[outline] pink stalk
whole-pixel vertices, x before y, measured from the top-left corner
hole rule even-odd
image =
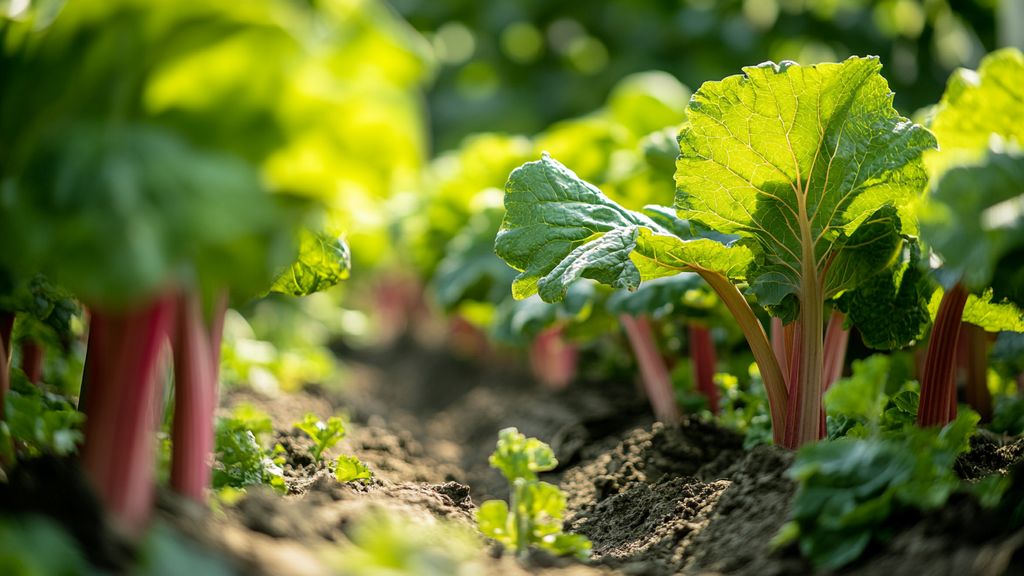
[[[159,377],[158,370],[161,351],[173,324],[175,301],[173,296],[163,295],[140,308],[122,312],[111,312],[93,308],[90,325],[88,356],[85,378],[89,386],[85,440],[81,454],[82,465],[102,501],[121,529],[130,534],[138,534],[148,519],[152,505],[154,484],[154,423],[152,407]]]
[[[714,380],[716,357],[713,339],[710,331],[706,326],[690,323],[689,328],[690,351],[694,378],[697,390],[707,398],[710,411],[714,414],[719,414],[719,395]]]
[[[790,351],[792,348],[791,334],[790,334],[780,318],[772,316],[770,320],[770,336],[772,349],[780,368],[787,379],[787,389],[789,386],[788,380]]]
[[[825,334],[824,347],[825,364],[823,378],[824,390],[827,391],[831,385],[842,376],[849,339],[849,331],[843,327],[845,320],[845,315],[837,310],[833,310],[828,323]]]
[[[564,339],[563,334],[564,328],[560,325],[556,325],[545,330],[536,336],[530,347],[530,360],[532,371],[544,385],[556,389],[563,389],[569,385],[577,373],[578,352],[575,346]]]
[[[0,420],[3,420],[5,416],[5,405],[4,401],[7,392],[10,388],[10,372],[11,348],[12,342],[11,338],[15,316],[14,312],[4,311],[0,311]]]
[[[921,383],[921,395],[917,421],[919,426],[943,426],[956,417],[955,375],[954,371],[957,345],[961,324],[962,313],[968,297],[968,291],[959,282],[943,295],[929,341]]]
[[[987,383],[988,361],[988,334],[984,329],[968,323],[962,323],[960,329],[960,337],[958,348],[966,370],[966,402],[979,413],[982,422],[989,422],[993,414],[992,398]]]
[[[213,422],[216,405],[217,385],[211,335],[204,322],[199,296],[190,292],[181,294],[178,301],[176,328],[173,339],[175,384],[175,411],[172,429],[172,452],[170,486],[175,491],[200,503],[205,503],[211,477],[210,462],[213,449]]]
[[[21,342],[21,366],[29,381],[35,384],[39,384],[42,379],[43,364],[45,349],[43,345],[34,339],[26,339]]]
[[[632,348],[640,369],[641,379],[657,420],[664,422],[677,422],[681,415],[676,400],[669,373],[657,347],[649,320],[644,316],[633,317],[622,313],[619,318]]]

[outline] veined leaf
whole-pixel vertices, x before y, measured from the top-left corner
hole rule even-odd
[[[959,69],[952,74],[942,99],[936,108],[930,128],[938,139],[941,149],[928,155],[928,164],[931,171],[936,174],[953,163],[978,157],[982,151],[987,149],[993,133],[1002,139],[1024,144],[1024,124],[1020,120],[1024,115],[1024,55],[1017,48],[1006,48],[992,53],[983,59],[977,71]]]
[[[342,239],[328,234],[303,231],[298,259],[274,281],[270,291],[297,296],[303,296],[324,290],[337,284],[349,276],[351,257],[348,247]]]
[[[698,267],[741,280],[752,258],[751,250],[739,245],[730,245],[708,238],[683,239],[642,213],[628,210],[612,201],[595,187],[578,178],[573,172],[545,154],[540,161],[527,163],[512,173],[506,187],[505,204],[507,212],[496,240],[495,250],[507,263],[521,272],[513,283],[513,295],[520,300],[538,292],[545,301],[553,302],[563,298],[570,284],[580,278],[589,278],[616,288],[635,289],[642,280],[666,276]]]
[[[902,208],[919,195],[928,180],[921,161],[922,152],[935,147],[933,135],[897,114],[877,57],[806,67],[787,62],[744,68],[744,74],[704,84],[691,101],[687,124],[680,135],[681,156],[677,163],[677,205],[681,217],[755,241],[761,255],[758,265],[750,270],[752,289],[763,305],[774,306],[806,289],[801,284],[809,277],[825,286],[824,299],[850,288],[874,266],[881,269],[894,254],[894,245],[884,241],[878,248],[878,258],[867,258],[865,244],[848,241],[865,222],[875,225],[884,206]],[[827,265],[844,261],[846,246],[859,252],[848,260],[857,267]]]

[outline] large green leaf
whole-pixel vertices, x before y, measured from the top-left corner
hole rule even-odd
[[[968,288],[977,290],[989,286],[1001,266],[1013,266],[1013,261],[1024,249],[1024,154],[1010,151],[1002,152],[990,151],[977,163],[958,165],[945,171],[934,186],[929,203],[922,215],[922,235],[943,259],[944,267],[961,275]],[[1019,296],[1020,286],[1015,286],[1012,278],[1000,285],[1010,297]]]
[[[959,69],[952,74],[941,102],[936,107],[930,127],[939,142],[940,150],[928,155],[929,168],[934,174],[954,163],[975,158],[988,148],[992,135],[997,135],[1002,139],[1024,144],[1024,88],[1024,55],[1017,48],[1007,48],[992,53],[983,59],[977,71]]]
[[[521,272],[513,283],[513,296],[522,299],[538,292],[544,301],[557,301],[563,298],[570,284],[580,278],[589,278],[616,288],[635,289],[642,280],[666,276],[697,268],[713,271],[735,279],[741,279],[752,258],[750,250],[743,246],[726,244],[710,238],[684,239],[668,230],[643,213],[627,210],[611,200],[595,187],[585,182],[560,163],[546,155],[539,161],[527,163],[512,173],[506,187],[505,204],[507,212],[496,240],[495,250],[507,263]]]
[[[825,287],[824,299],[849,288],[890,261],[896,247],[888,241],[877,245],[878,257],[869,257],[863,243],[848,240],[866,222],[879,224],[873,216],[886,205],[901,209],[918,196],[928,181],[921,160],[922,152],[936,146],[932,135],[896,113],[878,58],[851,58],[842,63],[801,66],[788,62],[744,68],[744,74],[704,84],[691,101],[687,124],[680,135],[681,156],[677,164],[677,205],[681,217],[700,222],[718,231],[735,234],[755,241],[761,254],[760,264],[750,270],[752,289],[763,305],[774,306],[803,292],[802,282],[812,277]],[[844,250],[856,247],[858,254],[849,258],[849,265],[829,267],[829,262],[845,261]]]

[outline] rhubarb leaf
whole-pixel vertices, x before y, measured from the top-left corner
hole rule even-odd
[[[494,254],[491,241],[500,225],[503,213],[498,207],[489,207],[471,216],[468,222],[447,245],[444,256],[430,281],[439,302],[449,313],[465,300],[488,302],[496,305],[507,298],[509,285],[514,277],[514,272]]]
[[[751,288],[763,306],[784,305],[785,316],[793,316],[792,297],[800,295],[805,278],[824,279],[828,297],[850,288],[873,267],[885,262],[884,253],[892,247],[886,244],[877,258],[849,257],[857,266],[827,267],[830,258],[841,259],[844,246],[862,225],[876,222],[871,216],[887,205],[901,210],[920,193],[928,180],[921,161],[922,152],[936,146],[930,133],[899,115],[892,106],[892,93],[881,74],[878,58],[851,58],[842,63],[801,66],[791,62],[761,64],[718,82],[706,82],[691,100],[687,123],[680,135],[681,156],[677,163],[677,205],[681,217],[701,223],[716,230],[752,240],[759,248],[758,265],[751,270]]]
[[[920,261],[920,248],[916,242],[912,242],[889,267],[871,276],[856,289],[844,293],[837,300],[838,307],[847,314],[850,324],[856,327],[866,345],[875,350],[893,350],[908,346],[922,337],[930,324],[929,299],[936,286],[922,267]]]
[[[634,290],[644,280],[671,275],[698,267],[717,272],[734,279],[742,279],[753,255],[746,247],[728,245],[710,238],[681,238],[642,213],[628,210],[615,203],[595,187],[585,182],[560,163],[545,155],[540,161],[528,163],[512,172],[506,187],[505,204],[507,212],[495,242],[495,249],[499,256],[520,272],[513,283],[513,296],[520,300],[538,292],[543,300],[553,302],[563,298],[570,284],[580,278],[589,278],[616,288]]]
[[[989,286],[998,269],[1012,262],[1003,262],[1004,257],[1024,252],[1024,154],[1017,152],[1002,152],[990,151],[976,163],[956,166],[943,173],[933,188],[928,205],[922,215],[922,235],[942,258],[945,268],[958,273],[969,288],[976,290]],[[1021,288],[1010,281],[999,287],[1021,303]]]
[[[1024,310],[1007,301],[994,301],[992,290],[987,290],[980,295],[970,294],[962,315],[962,321],[969,323],[984,329],[989,332],[999,332],[1003,331],[1024,332]],[[929,312],[933,320],[937,314],[944,290],[940,287],[932,295],[929,304]]]
[[[1019,145],[1024,145],[1024,124],[1020,120],[1024,115],[1024,56],[1017,48],[1006,48],[992,53],[983,59],[977,71],[959,69],[952,74],[941,101],[936,107],[930,127],[940,145],[940,150],[927,155],[929,169],[934,173],[941,172],[952,164],[976,159],[990,144],[993,134],[1006,141],[1014,141]]]
[[[339,237],[319,232],[302,231],[299,254],[295,262],[274,281],[270,291],[297,296],[302,296],[325,290],[348,278],[351,265],[351,255],[345,242]]]

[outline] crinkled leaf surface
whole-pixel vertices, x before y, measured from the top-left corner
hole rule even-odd
[[[1007,301],[994,301],[992,290],[987,290],[980,295],[970,294],[962,315],[962,321],[969,323],[984,329],[989,332],[999,332],[1003,331],[1024,332],[1024,310]],[[933,321],[935,320],[944,290],[940,287],[931,296],[929,304],[929,312]]]
[[[869,277],[858,288],[844,293],[837,300],[837,304],[847,315],[849,323],[856,327],[866,345],[876,350],[892,350],[906,347],[923,336],[932,319],[928,307],[930,298],[935,289],[935,284],[925,272],[920,261],[920,249],[915,241],[890,266]]]
[[[642,280],[671,275],[698,267],[717,272],[735,279],[741,279],[753,256],[744,246],[733,246],[708,238],[683,239],[665,228],[643,213],[628,210],[612,201],[595,187],[585,182],[560,163],[546,155],[539,161],[527,163],[512,173],[506,186],[505,205],[507,212],[496,240],[495,250],[507,263],[521,272],[513,283],[513,296],[522,299],[538,292],[544,301],[557,301],[564,297],[569,285],[580,278],[589,278],[616,288],[635,290]]]
[[[680,135],[681,154],[676,171],[677,190],[676,203],[682,218],[698,221],[714,229],[752,239],[760,249],[762,259],[750,272],[752,289],[763,305],[774,306],[799,293],[803,276],[825,274],[826,298],[854,285],[869,267],[827,267],[829,258],[842,259],[846,245],[861,252],[851,263],[863,259],[863,244],[848,241],[852,234],[884,206],[903,207],[920,193],[928,181],[921,160],[922,151],[935,147],[935,140],[927,131],[903,118],[892,108],[892,94],[880,71],[878,58],[851,58],[842,63],[801,66],[788,62],[744,68],[744,74],[704,84],[691,100],[687,123]],[[893,249],[885,242],[881,251]]]
[[[351,264],[351,257],[347,244],[340,238],[329,234],[304,231],[301,239],[299,255],[294,263],[274,281],[270,291],[297,296],[302,296],[325,290],[348,278]]]

